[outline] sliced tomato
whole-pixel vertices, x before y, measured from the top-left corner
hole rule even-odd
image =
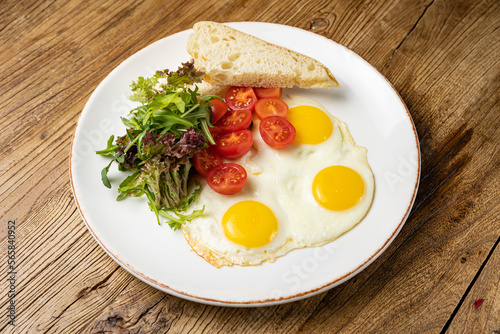
[[[252,88],[250,87],[245,87],[231,86],[228,90],[225,95],[225,101],[231,110],[239,110],[246,109],[252,111],[254,110],[255,104],[257,102],[257,98]]]
[[[226,133],[223,130],[217,126],[212,126],[214,127],[209,127],[209,131],[212,136],[212,137],[214,140],[215,141],[220,137]]]
[[[215,124],[226,133],[247,129],[252,121],[252,112],[249,110],[228,110],[225,115]]]
[[[211,123],[214,124],[226,113],[229,108],[227,104],[223,101],[218,99],[215,99],[209,102],[209,106],[211,106],[212,114]]]
[[[278,116],[271,116],[263,119],[260,123],[259,127],[259,131],[263,140],[270,146],[274,148],[282,148],[287,146],[292,143],[296,135],[296,131],[293,125],[286,119],[282,117]]]
[[[226,134],[222,136],[217,139],[215,147],[218,152],[224,157],[231,159],[237,158],[243,156],[249,151],[252,146],[253,142],[253,136],[251,130],[242,130],[233,132]]]
[[[211,169],[207,176],[207,183],[212,189],[218,193],[226,195],[231,195],[235,194],[241,190],[245,184],[247,177],[247,173],[245,169],[241,165],[234,163],[224,163],[219,165],[218,165]]]
[[[270,88],[254,87],[253,89],[258,99],[269,98],[281,98],[282,94],[282,88],[277,87],[275,88]]]
[[[193,164],[197,172],[204,176],[207,176],[208,172],[214,167],[223,163],[223,158],[216,150],[214,146],[209,147],[201,148],[200,152],[196,153],[193,157]]]
[[[255,112],[259,119],[263,119],[270,116],[279,116],[284,118],[287,116],[289,108],[287,104],[283,100],[276,98],[266,98],[258,101],[255,107]]]

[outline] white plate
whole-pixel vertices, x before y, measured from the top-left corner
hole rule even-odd
[[[347,124],[356,144],[368,148],[368,160],[375,176],[376,188],[373,204],[365,219],[352,230],[326,246],[292,251],[275,262],[251,267],[225,267],[217,269],[206,262],[190,249],[180,231],[174,232],[166,225],[158,226],[154,215],[147,207],[145,198],[130,198],[117,203],[117,181],[123,178],[113,165],[110,174],[114,188],[110,190],[101,185],[100,172],[109,160],[93,152],[105,147],[109,135],[123,135],[125,130],[120,120],[134,105],[126,100],[130,83],[138,77],[152,75],[156,69],[173,69],[191,58],[184,49],[189,31],[184,31],[158,41],[140,51],[122,63],[108,75],[92,94],[81,115],[73,139],[71,154],[71,176],[74,195],[81,214],[90,232],[107,253],[124,268],[143,281],[170,294],[191,300],[216,305],[251,306],[270,305],[301,299],[327,290],[353,277],[377,258],[393,240],[402,227],[413,204],[418,186],[420,171],[420,153],[416,131],[410,115],[400,97],[388,81],[369,64],[350,50],[326,38],[297,28],[267,23],[240,22],[228,24],[232,27],[315,58],[328,66],[343,87],[336,89],[295,89],[287,91],[315,99]]]

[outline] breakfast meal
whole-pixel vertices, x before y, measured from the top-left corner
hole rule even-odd
[[[230,160],[240,164],[248,171],[246,184],[241,191],[231,196],[221,195],[205,186],[208,181],[202,180],[202,192],[193,204],[195,208],[205,204],[205,211],[203,215],[182,227],[186,240],[198,254],[217,267],[224,265],[253,265],[272,260],[296,248],[324,245],[350,229],[364,217],[372,201],[374,186],[373,176],[366,159],[366,149],[355,145],[345,124],[329,114],[327,110],[315,101],[300,96],[292,96],[284,100],[290,107],[287,117],[294,126],[297,134],[292,144],[280,149],[270,148],[259,134],[259,128],[265,120],[254,119],[253,132],[253,146],[249,153],[238,160]]]
[[[105,149],[96,153],[112,158],[101,174],[104,185],[111,188],[107,174],[114,160],[118,163],[118,169],[130,173],[120,184],[118,201],[130,196],[145,196],[160,225],[163,216],[174,230],[180,229],[192,249],[214,267],[238,265],[245,266],[270,262],[294,249],[319,246],[329,243],[358,224],[368,212],[374,196],[374,178],[367,160],[367,149],[355,145],[346,125],[316,101],[302,96],[286,94],[286,88],[297,86],[305,88],[330,88],[340,86],[328,68],[316,60],[215,22],[200,22],[195,25],[187,43],[187,49],[194,60],[183,64],[177,71],[159,71],[150,78],[140,77],[132,83],[130,99],[142,103],[122,121],[127,128],[126,134],[116,139],[111,136]]]

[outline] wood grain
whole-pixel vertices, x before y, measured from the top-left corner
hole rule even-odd
[[[334,1],[319,0],[303,1],[178,1],[86,1],[4,1],[0,8],[0,119],[0,247],[3,255],[7,252],[7,220],[17,220],[17,271],[16,302],[19,306],[15,328],[0,320],[0,332],[11,333],[205,333],[358,333],[362,332],[489,333],[500,332],[500,297],[499,293],[500,187],[500,116],[500,2],[492,0],[453,1],[449,0]],[[68,172],[68,157],[71,137],[82,109],[93,90],[114,67],[142,48],[163,37],[189,28],[198,20],[275,22],[313,31],[348,47],[363,57],[388,78],[407,104],[419,134],[422,156],[422,178],[414,207],[404,228],[387,250],[372,264],[353,279],[325,293],[294,303],[262,308],[222,308],[190,302],[161,292],[136,279],[116,264],[95,242],[81,220],[70,191]],[[0,297],[0,308],[6,309],[9,299],[4,292]],[[471,305],[482,297],[484,302],[477,310]],[[6,260],[0,263],[1,272],[8,272]]]
[[[448,331],[450,333],[500,333],[500,276],[499,272],[500,264],[500,248],[498,244],[499,240],[490,255],[491,257],[480,272],[477,280],[468,293],[451,324]],[[484,300],[480,306],[475,306],[475,301]]]

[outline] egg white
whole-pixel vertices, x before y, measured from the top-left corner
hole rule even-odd
[[[273,262],[276,258],[284,255],[292,249],[324,245],[348,231],[361,221],[368,211],[372,202],[374,191],[374,177],[366,158],[367,151],[364,147],[356,146],[345,124],[333,116],[320,104],[313,100],[298,96],[289,96],[284,98],[289,107],[304,105],[314,106],[324,111],[331,119],[333,126],[332,135],[325,141],[316,145],[298,145],[292,144],[282,149],[272,149],[262,139],[259,132],[259,120],[254,117],[253,134],[254,141],[253,148],[245,156],[232,161],[240,164],[247,170],[248,176],[247,183],[241,192],[230,196],[220,195],[214,191],[202,180],[202,190],[193,207],[206,206],[202,216],[183,226],[182,231],[187,241],[196,253],[216,267],[236,265],[255,265],[266,261]],[[224,213],[234,204],[246,200],[255,200],[267,205],[274,213],[278,221],[278,230],[273,240],[264,246],[250,249],[230,241],[224,234],[221,223]],[[352,208],[342,211],[331,211],[318,204],[312,193],[312,185],[314,178],[319,171],[331,165],[341,165],[349,167],[358,172],[365,184],[365,193],[359,202]]]

